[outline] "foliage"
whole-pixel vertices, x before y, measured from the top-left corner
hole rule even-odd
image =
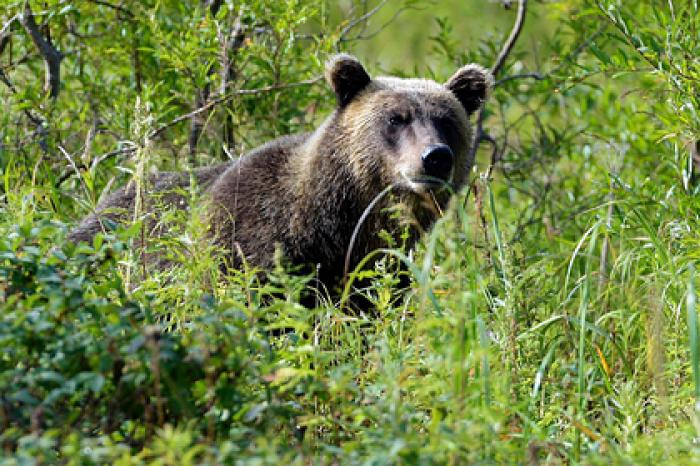
[[[530,2],[526,26],[487,106],[484,126],[496,145],[482,144],[472,189],[465,190],[414,252],[395,250],[370,273],[372,285],[361,291],[373,302],[377,315],[353,315],[329,299],[307,309],[298,302],[308,280],[278,268],[264,281],[251,269],[221,276],[215,252],[204,241],[200,211],[163,213],[177,227],[151,247],[166,251],[177,266],[162,273],[143,268],[130,245],[139,238],[142,219],[81,246],[66,242],[66,231],[114,187],[154,170],[184,170],[236,156],[276,136],[313,128],[333,105],[330,93],[319,80],[325,56],[337,49],[363,54],[375,74],[389,67],[406,76],[417,72],[442,81],[464,62],[493,63],[515,13],[483,2],[390,2],[374,12],[377,2],[314,2],[309,0],[225,2],[30,2],[38,29],[62,55],[60,87],[53,97],[44,81],[44,60],[29,35],[24,1],[4,0],[0,45],[0,175],[0,464],[623,464],[700,464],[697,401],[700,373],[694,264],[700,252],[698,182],[700,14],[696,2],[598,0]],[[413,282],[409,291],[398,290],[394,261],[407,262]],[[431,52],[424,58],[400,49],[417,40]],[[479,35],[461,37],[473,24]],[[494,161],[493,179],[482,176]]]

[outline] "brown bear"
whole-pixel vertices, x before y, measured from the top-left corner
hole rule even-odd
[[[330,289],[367,254],[383,245],[378,231],[396,232],[408,215],[419,230],[428,228],[448,201],[450,194],[465,185],[473,161],[469,157],[473,136],[468,117],[480,108],[493,84],[492,74],[480,66],[472,64],[462,67],[443,85],[430,80],[387,77],[371,78],[359,60],[341,53],[330,60],[326,68],[326,77],[337,98],[337,108],[315,132],[283,137],[262,146],[233,162],[199,170],[193,176],[206,192],[211,230],[217,244],[226,251],[227,267],[237,267],[244,261],[263,270],[273,266],[276,248],[292,264],[312,267],[321,283]],[[127,186],[110,196],[69,235],[72,241],[88,241],[102,229],[101,216],[120,221],[119,209],[133,210],[135,191],[134,186]],[[164,173],[153,178],[152,190],[162,192],[189,185],[190,174]],[[182,196],[172,195],[167,202],[178,204],[186,202]],[[403,205],[403,216],[392,212],[391,205]],[[392,193],[372,205],[389,186]],[[419,234],[410,235],[409,243],[413,243]]]

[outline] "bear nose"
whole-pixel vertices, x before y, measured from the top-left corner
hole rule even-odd
[[[454,156],[452,150],[446,144],[435,144],[427,147],[421,155],[424,171],[427,176],[437,178],[444,181],[448,180],[452,168]]]

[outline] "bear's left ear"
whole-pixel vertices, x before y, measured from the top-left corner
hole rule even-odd
[[[370,76],[362,65],[355,57],[345,54],[339,54],[332,57],[326,64],[326,78],[336,95],[339,107],[342,107],[348,104],[355,96],[359,92],[367,86],[371,80]]]
[[[494,79],[491,73],[480,65],[474,64],[468,64],[459,69],[445,84],[446,88],[455,94],[465,109],[468,115],[470,115],[480,108],[486,99],[494,84]]]

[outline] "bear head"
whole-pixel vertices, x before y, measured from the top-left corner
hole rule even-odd
[[[443,84],[428,79],[404,79],[393,77],[371,77],[359,61],[350,55],[340,54],[330,59],[326,68],[326,78],[337,97],[337,108],[331,120],[334,134],[343,134],[343,146],[350,148],[344,155],[353,167],[351,171],[364,181],[378,188],[391,185],[402,191],[422,196],[448,186],[454,191],[465,184],[473,162],[470,158],[470,148],[473,143],[473,132],[469,119],[482,105],[493,85],[493,78],[490,72],[478,65],[470,64],[462,67]]]

